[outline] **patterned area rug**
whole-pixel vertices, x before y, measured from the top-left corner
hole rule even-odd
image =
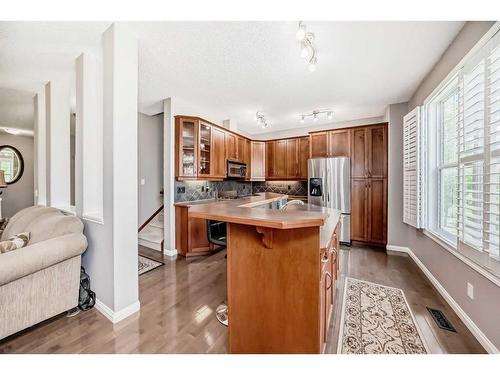
[[[346,278],[337,353],[348,354],[427,354],[428,350],[423,340],[407,302],[404,294],[401,289],[389,287],[352,278]]]
[[[157,268],[163,265],[164,263],[147,258],[143,256],[139,255],[138,260],[138,271],[139,275],[141,275],[147,272]]]

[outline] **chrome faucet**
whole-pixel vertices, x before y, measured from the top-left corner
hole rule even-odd
[[[304,205],[304,202],[300,200],[297,199],[289,201],[279,209],[281,211],[286,210],[288,206],[293,205]]]

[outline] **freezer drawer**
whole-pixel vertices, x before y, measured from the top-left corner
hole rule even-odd
[[[348,214],[341,214],[340,221],[340,236],[339,238],[341,243],[350,245],[351,244],[350,233],[350,215]]]

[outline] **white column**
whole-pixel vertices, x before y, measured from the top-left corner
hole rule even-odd
[[[138,46],[136,37],[128,30],[126,25],[121,23],[114,23],[103,35],[103,56],[104,80],[103,89],[104,139],[109,141],[104,144],[106,151],[103,157],[112,159],[107,161],[112,163],[112,185],[104,188],[112,189],[112,214],[114,293],[114,310],[122,315],[134,312],[139,308],[138,293],[138,238],[137,233],[138,225],[137,148],[137,123],[138,113],[137,109],[138,91]]]
[[[53,80],[45,85],[46,115],[46,151],[48,168],[47,179],[49,188],[48,191],[48,205],[66,210],[70,209],[70,95],[69,84],[63,80]]]
[[[175,156],[174,152],[175,148],[175,126],[172,98],[164,99],[164,180],[164,251],[165,255],[173,256],[177,254],[177,251],[175,245],[175,219],[174,196],[174,187],[175,173],[174,162]]]
[[[46,172],[47,168],[46,157],[46,130],[45,97],[45,91],[43,88],[34,96],[34,158],[34,205],[47,205],[47,185]]]

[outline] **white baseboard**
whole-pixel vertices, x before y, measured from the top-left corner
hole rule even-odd
[[[95,308],[109,320],[114,324],[126,318],[131,315],[140,310],[140,303],[141,302],[137,301],[121,310],[115,312],[101,301],[97,298],[96,300]]]
[[[391,245],[387,245],[386,248],[390,251],[405,253],[411,258],[426,276],[435,288],[451,307],[462,321],[485,349],[489,353],[495,354],[500,352],[496,347],[487,337],[446,290],[434,276],[413,252],[410,248],[406,247]]]
[[[170,257],[177,255],[177,253],[178,253],[176,249],[174,249],[170,250],[165,248],[164,251],[164,255],[168,256],[172,256]]]

